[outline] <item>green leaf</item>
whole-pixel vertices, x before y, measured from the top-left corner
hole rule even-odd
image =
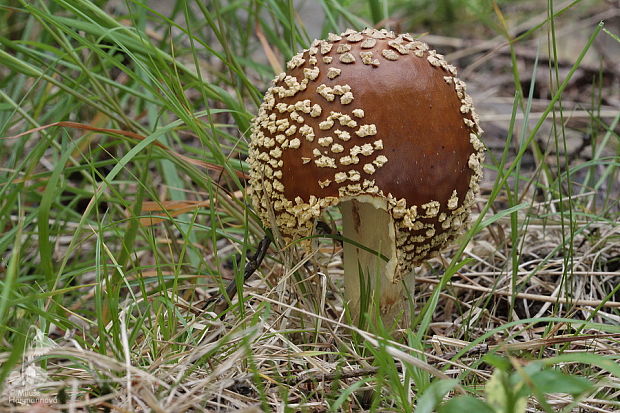
[[[485,391],[489,405],[501,412],[525,413],[527,406],[527,398],[521,396],[519,389],[523,386],[522,382],[515,386],[511,386],[508,380],[508,373],[496,369],[491,378],[486,384]]]
[[[528,203],[524,202],[524,203],[519,204],[509,208],[501,211],[486,219],[481,223],[481,228],[487,227],[498,220],[512,213],[525,208],[529,207]]]
[[[487,403],[472,396],[460,396],[451,399],[440,407],[438,410],[439,413],[464,413],[468,412],[485,413],[496,413]]]
[[[371,380],[371,377],[358,381],[354,383],[350,386],[342,391],[342,392],[338,398],[330,408],[329,411],[334,412],[339,411],[340,408],[350,395],[360,388],[365,384]]]
[[[553,365],[559,363],[569,362],[573,363],[577,362],[596,366],[605,370],[620,378],[620,365],[616,361],[597,354],[583,352],[579,353],[567,353],[544,360],[544,363],[548,365]]]
[[[506,406],[508,398],[502,380],[505,373],[501,370],[498,369],[494,371],[491,378],[487,382],[485,386],[485,391],[488,403],[497,410],[502,411],[504,406]]]
[[[542,393],[564,393],[574,395],[584,393],[593,389],[593,384],[585,378],[565,374],[557,370],[551,369],[538,372],[530,377],[534,386]]]
[[[432,383],[420,397],[416,406],[415,413],[429,413],[433,412],[435,407],[440,404],[444,396],[458,384],[457,380],[451,379],[453,380],[437,380]]]
[[[502,371],[507,371],[511,370],[512,366],[510,362],[507,358],[498,356],[496,354],[488,353],[483,357],[483,361],[498,369]]]

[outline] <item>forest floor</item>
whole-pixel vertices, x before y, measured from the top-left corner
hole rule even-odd
[[[245,2],[233,1],[155,3],[157,11],[139,2],[60,1],[49,2],[10,1],[0,12],[0,411],[223,411],[554,412],[614,412],[620,409],[620,9],[617,1],[432,2],[380,1]],[[255,274],[244,281],[244,268],[266,232],[251,211],[245,180],[250,121],[278,66],[319,36],[372,26],[416,34],[457,67],[480,116],[487,153],[484,177],[471,220],[471,229],[438,257],[415,269],[412,323],[394,332],[375,325],[361,329],[344,316],[342,244],[326,237],[312,254],[271,246]],[[240,292],[225,310],[211,305],[235,279]],[[339,231],[340,213],[333,208],[324,219]]]

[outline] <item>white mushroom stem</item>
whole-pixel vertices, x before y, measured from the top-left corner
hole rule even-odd
[[[401,325],[408,320],[409,294],[413,287],[413,278],[410,274],[394,284],[397,259],[396,254],[395,229],[393,217],[387,212],[387,199],[363,195],[340,203],[343,220],[343,236],[385,256],[388,261],[345,240],[344,245],[344,295],[349,307],[352,321],[358,322],[361,312],[368,312],[371,320],[373,320],[377,305],[384,324],[387,328],[393,327],[395,322]],[[362,269],[363,279],[359,276]]]

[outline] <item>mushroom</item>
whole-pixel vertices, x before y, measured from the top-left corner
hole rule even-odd
[[[310,48],[294,56],[287,64],[287,72],[279,74],[267,91],[253,124],[249,156],[251,168],[250,189],[254,205],[264,224],[277,230],[286,243],[312,235],[317,220],[325,208],[338,205],[341,209],[344,243],[344,291],[353,319],[359,318],[361,289],[365,280],[379,306],[383,322],[390,324],[406,315],[408,291],[412,289],[412,269],[434,256],[464,229],[481,180],[484,146],[479,138],[482,131],[464,83],[456,77],[456,68],[445,61],[443,56],[409,35],[368,28],[360,32],[349,30],[339,35],[330,34],[327,40],[315,40]],[[301,244],[310,249],[311,244],[306,238]]]

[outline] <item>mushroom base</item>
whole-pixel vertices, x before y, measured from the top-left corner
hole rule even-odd
[[[367,195],[364,195],[340,202],[343,221],[343,236],[347,239],[354,241],[374,251],[374,254],[344,240],[344,294],[353,322],[359,322],[361,314],[367,314],[369,322],[377,322],[376,316],[379,315],[384,326],[390,329],[398,325],[403,326],[409,321],[409,295],[413,290],[413,274],[400,277],[400,281],[394,282],[397,265],[395,227],[393,218],[388,212],[386,199]],[[377,252],[388,258],[387,262],[378,256]]]

